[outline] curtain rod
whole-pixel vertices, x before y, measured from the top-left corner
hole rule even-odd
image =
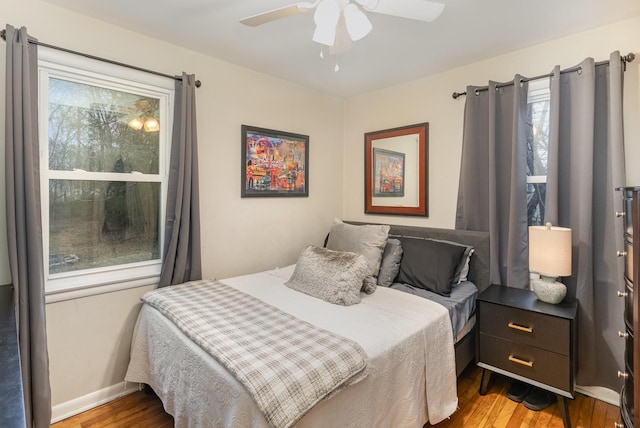
[[[519,82],[526,82],[554,76],[552,72],[545,74],[529,78],[522,78]],[[621,56],[621,60],[624,64],[624,69],[626,72],[626,64],[634,61],[635,57],[635,53],[630,53],[625,56]],[[560,74],[575,72],[581,70],[581,66],[576,66],[565,70],[561,70]],[[456,99],[467,94],[465,90],[465,92],[454,92],[451,98]],[[499,88],[513,85],[514,82],[505,83],[496,85],[496,88]],[[475,92],[482,92],[488,90],[488,86],[476,88]],[[595,63],[596,66],[606,64],[610,62],[607,60]]]
[[[91,59],[140,71],[176,80],[182,80],[182,76],[174,76],[163,73],[116,61],[80,52],[57,46],[30,39],[28,42],[37,45],[73,54]],[[6,30],[0,30],[0,37],[6,41]],[[201,81],[196,79],[195,84],[196,87],[201,87]]]

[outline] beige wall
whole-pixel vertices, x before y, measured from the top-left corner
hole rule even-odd
[[[184,71],[196,74],[204,85],[197,91],[198,109],[204,274],[221,278],[294,262],[301,247],[308,242],[320,243],[334,216],[357,220],[449,227],[453,227],[461,145],[464,100],[451,100],[451,92],[463,90],[467,84],[483,84],[489,79],[509,81],[515,73],[535,75],[549,71],[555,65],[572,66],[587,56],[605,60],[611,50],[640,52],[640,19],[631,20],[573,36],[344,101],[69,12],[36,0],[23,0],[19,3],[0,0],[0,15],[13,26],[26,26],[31,34],[46,42],[172,74]],[[53,402],[55,406],[122,381],[127,364],[130,336],[139,306],[139,296],[149,288],[135,289],[51,304],[47,308]],[[422,121],[430,122],[429,161],[430,194],[428,219],[363,215],[363,133]],[[307,134],[311,137],[310,198],[243,199],[239,198],[240,124],[247,124]],[[627,159],[638,159],[640,154],[640,103],[638,61],[630,66],[625,78]],[[0,283],[9,282],[5,248],[4,201],[0,198]],[[640,170],[628,167],[627,174],[629,184],[640,184]],[[4,129],[0,127],[0,162],[4,162]],[[0,43],[0,75],[4,74],[4,43]],[[0,178],[0,197],[4,191],[4,174]],[[325,165],[333,165],[332,174],[324,173]],[[0,98],[4,99],[4,85],[0,85]],[[0,106],[0,117],[4,116],[4,102]]]
[[[593,57],[597,61],[608,59],[611,51],[618,50],[623,54],[630,52],[640,53],[640,17],[518,51],[439,74],[349,99],[345,107],[345,152],[344,217],[348,219],[440,227],[454,227],[462,140],[464,97],[454,100],[451,95],[455,91],[464,91],[467,85],[486,85],[488,80],[511,81],[516,73],[526,76],[534,76],[550,72],[557,63],[566,68],[575,65],[587,57]],[[429,122],[429,218],[364,215],[363,164],[362,158],[363,148],[363,133],[422,122]],[[640,169],[633,160],[640,159],[640,58],[629,65],[625,77],[625,134],[628,184],[640,185]]]
[[[225,277],[293,263],[302,247],[309,242],[320,243],[333,218],[341,215],[342,179],[343,102],[335,98],[103,23],[36,0],[23,0],[18,3],[0,0],[0,16],[14,27],[26,26],[30,34],[45,42],[171,74],[184,71],[195,74],[204,84],[197,92],[200,165],[203,271],[205,277]],[[128,361],[129,345],[140,296],[147,288],[139,288],[47,305],[47,326],[49,338],[53,405],[66,402],[122,381]],[[310,135],[310,196],[306,198],[240,198],[240,124],[246,124]],[[0,209],[0,284],[10,281],[7,265],[3,196]],[[5,44],[0,42],[0,81],[4,81]],[[0,129],[0,161],[4,164],[4,129]],[[334,166],[334,173],[326,174],[326,165]],[[4,85],[0,85],[0,98],[4,100]],[[0,117],[4,117],[4,101],[0,105]],[[0,185],[4,193],[4,173]]]

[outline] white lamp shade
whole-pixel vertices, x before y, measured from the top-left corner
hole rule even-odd
[[[321,26],[317,25],[315,29],[312,40],[315,42],[328,46],[333,46],[335,42],[336,34],[336,27],[331,27]]]
[[[336,27],[340,18],[340,7],[337,0],[322,0],[318,5],[314,13],[314,19],[316,26],[313,37],[313,41],[319,43],[329,46],[333,46],[335,39]]]
[[[326,26],[328,27],[337,25],[340,15],[340,7],[337,0],[322,0],[318,5],[314,13],[314,21],[317,26]]]
[[[345,7],[343,12],[346,23],[347,30],[352,40],[355,41],[359,40],[366,36],[372,29],[372,24],[359,7],[351,3],[346,6]]]
[[[529,226],[529,270],[548,277],[571,276],[572,245],[571,247],[571,229],[560,227],[552,227],[548,222],[547,226]]]

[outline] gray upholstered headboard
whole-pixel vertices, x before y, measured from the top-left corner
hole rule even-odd
[[[490,272],[489,274],[490,260],[489,233],[485,232],[448,229],[435,228],[411,226],[392,225],[389,234],[392,238],[398,236],[429,238],[445,240],[462,243],[473,246],[475,250],[474,254],[471,259],[468,278],[482,291],[490,285]],[[368,223],[350,221],[345,222],[359,225]]]

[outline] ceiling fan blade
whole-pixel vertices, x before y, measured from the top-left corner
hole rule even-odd
[[[254,27],[283,18],[306,12],[314,8],[315,4],[308,2],[300,2],[298,3],[258,14],[241,19],[239,22],[246,25]]]
[[[377,7],[373,1],[370,0],[365,3],[371,4],[370,8],[365,4],[362,5],[366,10],[377,13],[395,16],[408,19],[430,22],[436,19],[442,12],[445,6],[444,4],[427,0],[378,0]]]

